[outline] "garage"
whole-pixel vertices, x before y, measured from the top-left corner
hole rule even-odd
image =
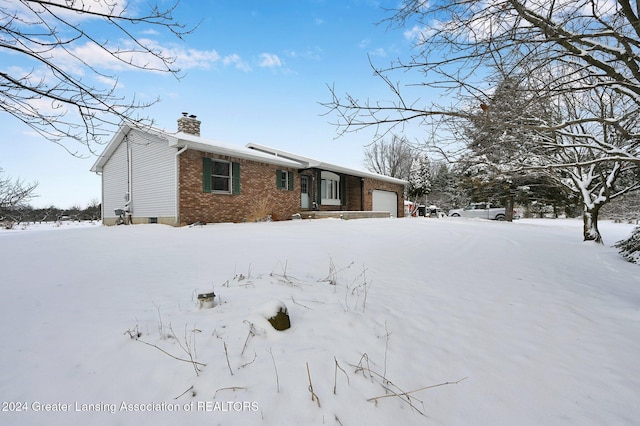
[[[397,199],[397,195],[395,192],[380,190],[372,190],[372,211],[389,211],[393,217],[397,217],[398,211]]]

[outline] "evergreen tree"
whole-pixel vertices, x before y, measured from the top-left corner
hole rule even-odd
[[[532,96],[531,91],[525,89],[523,80],[516,76],[501,76],[493,95],[486,102],[480,104],[478,112],[462,131],[467,140],[468,153],[461,160],[464,172],[472,189],[472,198],[476,201],[487,201],[504,205],[506,209],[506,220],[512,220],[514,203],[518,197],[524,195],[523,189],[540,180],[545,172],[539,171],[525,171],[528,166],[543,164],[547,161],[540,148],[542,141],[553,137],[552,132],[541,132],[533,129],[536,124],[544,122],[550,113],[544,102]]]
[[[631,236],[626,240],[620,241],[614,245],[620,249],[620,254],[626,259],[630,262],[635,263],[640,263],[640,227],[636,227],[633,232]]]
[[[445,162],[439,163],[432,163],[432,181],[431,190],[428,195],[428,203],[434,205],[447,211],[452,208],[467,205],[469,198],[465,191],[460,187],[460,179],[455,167],[448,166]]]
[[[431,163],[426,154],[421,154],[413,159],[410,170],[409,179],[408,178],[407,196],[411,199],[417,201],[423,201],[425,196],[430,192],[432,185],[432,178]]]

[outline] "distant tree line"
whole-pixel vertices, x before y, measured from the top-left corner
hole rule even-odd
[[[77,221],[92,220],[99,220],[101,217],[101,206],[97,200],[92,200],[86,208],[78,206],[74,206],[68,209],[63,209],[52,205],[48,207],[40,208],[34,208],[28,203],[37,196],[35,192],[38,186],[38,182],[27,183],[20,179],[16,179],[3,175],[3,170],[0,168],[0,222],[6,227],[11,227],[16,224],[20,224],[26,222],[48,222],[64,220],[73,220]]]
[[[75,206],[65,209],[54,206],[36,208],[29,205],[25,205],[0,208],[0,222],[4,222],[5,226],[14,225],[19,225],[25,223],[37,223],[61,221],[96,221],[101,219],[101,205],[96,201],[92,201],[87,207],[83,208],[79,206]]]
[[[391,141],[383,139],[372,144],[365,151],[365,167],[372,172],[403,179],[408,181],[405,199],[436,206],[446,211],[452,208],[464,207],[473,202],[489,202],[507,207],[516,206],[524,217],[555,217],[559,216],[578,217],[582,215],[582,202],[579,194],[562,184],[561,179],[551,179],[547,173],[530,172],[526,173],[510,173],[507,168],[501,170],[488,160],[492,153],[480,144],[456,162],[428,159],[423,146],[413,145],[404,137],[394,135]],[[600,213],[603,218],[625,221],[638,218],[640,210],[640,192],[636,191],[627,194],[607,204]],[[514,152],[502,153],[502,159],[515,156]],[[482,141],[482,137],[473,139]]]

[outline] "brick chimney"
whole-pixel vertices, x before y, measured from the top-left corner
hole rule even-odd
[[[178,132],[182,132],[195,135],[200,137],[200,127],[201,121],[197,120],[195,115],[190,115],[189,116],[187,112],[183,112],[181,117],[177,120],[178,124]]]

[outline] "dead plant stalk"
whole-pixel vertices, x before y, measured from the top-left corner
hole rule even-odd
[[[313,389],[308,362],[307,361],[306,365],[308,376],[309,381],[309,385],[308,389],[311,394],[311,400],[317,402],[318,407],[321,408],[321,406],[319,398],[315,393]]]

